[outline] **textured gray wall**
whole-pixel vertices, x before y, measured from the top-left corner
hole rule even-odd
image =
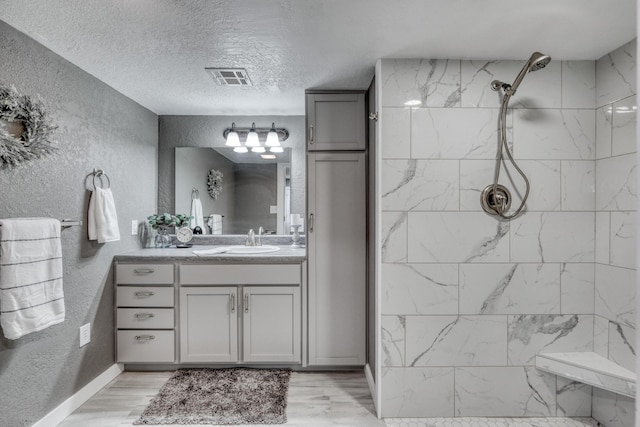
[[[305,169],[306,165],[305,148],[305,116],[159,116],[159,128],[158,165],[159,169],[158,186],[158,211],[174,212],[174,203],[175,147],[222,147],[225,143],[222,133],[235,121],[237,127],[250,127],[253,121],[257,127],[269,127],[274,121],[277,127],[287,128],[290,134],[289,138],[282,143],[283,147],[292,147],[291,172],[292,179],[291,196],[291,212],[305,214]]]
[[[234,200],[235,211],[233,220],[227,221],[231,234],[247,234],[249,229],[253,229],[257,233],[260,226],[266,231],[275,231],[277,226],[276,214],[270,214],[270,205],[277,205],[277,166],[274,162],[270,164],[236,164],[235,175],[236,196]]]
[[[101,245],[87,240],[86,227],[73,227],[62,232],[66,318],[63,323],[13,341],[0,338],[0,427],[27,426],[33,424],[114,363],[113,330],[113,304],[110,268],[114,254],[139,248],[135,236],[130,236],[131,220],[143,218],[156,210],[158,121],[156,115],[140,106],[4,23],[0,21],[0,82],[15,86],[18,91],[33,96],[40,95],[57,126],[58,152],[46,158],[32,161],[14,169],[0,169],[0,218],[37,216],[80,219],[86,222],[89,182],[86,178],[94,167],[103,168],[110,177],[120,225],[121,241]],[[91,321],[91,344],[78,349],[79,326]]]

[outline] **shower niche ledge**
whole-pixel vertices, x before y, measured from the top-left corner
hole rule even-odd
[[[594,352],[567,352],[563,353],[541,353],[536,356],[536,367],[541,370],[547,372],[626,396],[635,398],[636,392],[636,376],[633,372]]]

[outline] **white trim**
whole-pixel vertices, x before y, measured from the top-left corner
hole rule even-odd
[[[376,398],[377,392],[375,380],[374,380],[370,365],[367,363],[364,368],[364,371],[365,375],[372,398],[374,404],[374,408],[377,403],[377,399]]]
[[[382,146],[383,145],[381,128],[384,118],[381,101],[382,97],[382,68],[381,59],[378,59],[375,67],[375,93],[376,98],[375,102],[376,108],[379,118],[376,122],[375,149],[375,167],[376,171],[375,178],[375,250],[375,271],[374,269],[375,282],[375,364],[374,368],[376,381],[374,383],[375,394],[372,393],[374,399],[377,417],[382,419],[382,364],[381,360],[382,354],[382,305],[381,301],[382,297],[381,270],[382,261],[381,252],[381,247],[382,225],[381,227],[382,197],[381,188]]]
[[[41,419],[35,423],[32,427],[47,427],[56,426],[110,382],[122,373],[123,369],[121,365],[114,364],[77,392],[71,396]]]

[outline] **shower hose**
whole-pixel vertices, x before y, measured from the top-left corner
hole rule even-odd
[[[506,121],[508,106],[511,96],[508,92],[504,94],[502,102],[499,119],[499,140],[495,166],[494,177],[492,192],[496,203],[492,207],[496,214],[502,218],[508,220],[514,218],[520,214],[524,207],[530,192],[530,184],[528,179],[524,173],[515,161],[507,143],[506,130]],[[510,162],[523,179],[526,187],[524,195],[520,204],[516,210],[512,214],[507,214],[508,205],[506,200],[497,192],[501,165],[503,162],[503,153],[505,151]]]

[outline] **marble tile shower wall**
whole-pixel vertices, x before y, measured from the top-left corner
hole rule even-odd
[[[631,42],[596,61],[596,157],[595,164],[596,186],[595,209],[596,213],[595,256],[594,351],[635,372],[636,302],[636,205],[637,201],[636,178],[636,93],[636,42]],[[607,426],[633,426],[634,403],[631,399],[598,389],[593,389],[592,416]]]
[[[480,191],[492,182],[497,143],[497,121],[501,97],[488,86],[493,79],[513,81],[525,61],[486,61],[383,59],[379,64],[381,119],[382,325],[382,413],[384,417],[515,416],[582,416],[591,414],[591,388],[538,371],[534,366],[536,352],[590,351],[594,350],[594,323],[604,331],[605,318],[632,329],[630,292],[603,292],[600,312],[595,307],[596,277],[615,273],[614,281],[629,280],[630,265],[594,264],[603,251],[596,233],[596,222],[606,223],[612,236],[634,236],[630,198],[635,196],[632,155],[616,151],[616,164],[595,163],[602,148],[596,141],[596,125],[607,117],[604,110],[596,114],[596,63],[592,61],[552,61],[544,70],[528,74],[511,102],[507,134],[516,158],[532,183],[526,214],[509,222],[498,221],[481,210]],[[611,238],[609,257],[630,261],[630,240]],[[500,178],[511,188],[525,186],[512,168]],[[596,178],[608,191],[618,186],[613,199],[603,199],[596,190]],[[611,121],[611,135],[629,135],[629,127],[616,128],[616,116]],[[422,100],[420,107],[405,107],[406,100]],[[618,150],[630,149],[628,141],[615,144]],[[602,334],[596,334],[597,345],[604,346]],[[626,313],[615,311],[626,304]],[[521,195],[514,194],[514,205]]]

